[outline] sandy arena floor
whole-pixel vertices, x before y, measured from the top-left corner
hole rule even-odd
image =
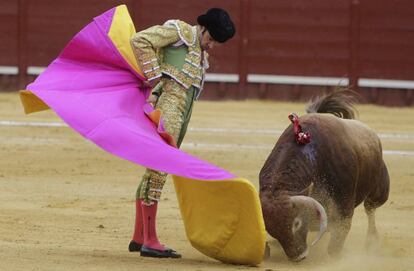
[[[331,259],[326,255],[327,235],[312,249],[308,258],[300,263],[289,262],[277,242],[269,238],[271,249],[271,257],[257,267],[226,265],[204,256],[190,246],[186,238],[178,207],[172,182],[167,182],[160,205],[158,232],[161,240],[183,254],[183,258],[178,260],[159,260],[141,257],[135,253],[129,253],[127,249],[131,237],[134,217],[134,194],[144,168],[108,154],[63,125],[51,111],[24,116],[16,93],[0,93],[0,270],[100,270],[258,270],[334,270],[373,270],[377,271],[394,270],[414,270],[414,108],[388,108],[364,105],[359,106],[359,119],[365,122],[380,134],[391,179],[391,195],[387,203],[377,211],[377,224],[381,239],[379,250],[369,252],[364,249],[367,221],[362,206],[356,209],[352,228],[346,243],[342,259]],[[245,102],[197,102],[188,134],[183,145],[184,150],[248,179],[257,187],[259,171],[281,132],[289,123],[287,115],[292,112],[304,114],[305,104],[249,101]]]

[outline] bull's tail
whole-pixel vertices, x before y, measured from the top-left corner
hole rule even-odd
[[[309,105],[306,109],[307,113],[330,113],[340,118],[347,119],[354,119],[357,112],[354,106],[356,102],[356,93],[348,89],[338,89],[334,91],[312,99]]]

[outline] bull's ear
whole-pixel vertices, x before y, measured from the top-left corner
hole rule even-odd
[[[314,187],[314,183],[312,181],[311,184],[306,188],[298,193],[298,195],[309,196],[313,191]]]

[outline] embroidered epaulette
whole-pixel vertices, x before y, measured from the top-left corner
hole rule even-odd
[[[187,23],[180,20],[169,20],[163,25],[173,26],[176,28],[180,38],[188,47],[194,46],[194,45],[196,41],[196,32],[194,28],[190,25]]]

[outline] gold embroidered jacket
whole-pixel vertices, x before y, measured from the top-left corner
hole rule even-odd
[[[192,26],[180,20],[169,20],[163,26],[158,25],[139,32],[133,35],[131,39],[131,44],[136,57],[141,68],[148,81],[161,77],[164,73],[175,80],[186,89],[188,89],[193,86],[201,90],[204,79],[205,71],[208,67],[207,57],[207,53],[202,54],[200,43],[200,34],[196,26]],[[168,46],[182,46],[185,45],[188,49],[181,70],[170,63],[163,62],[163,50]],[[204,59],[201,58],[204,54]]]

